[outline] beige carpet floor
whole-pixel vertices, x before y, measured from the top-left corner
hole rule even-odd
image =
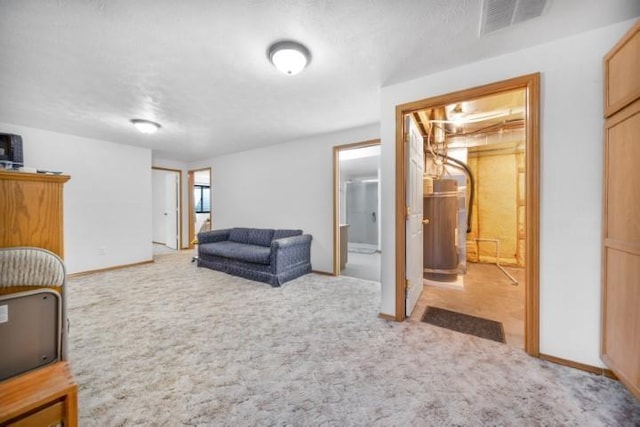
[[[272,426],[635,426],[640,425],[640,404],[616,381],[531,358],[520,350],[501,344],[421,323],[395,323],[377,318],[380,295],[379,284],[346,277],[332,277],[309,274],[278,288],[198,267],[190,262],[191,252],[157,256],[156,263],[69,279],[68,291],[70,325],[70,360],[79,385],[80,426]]]

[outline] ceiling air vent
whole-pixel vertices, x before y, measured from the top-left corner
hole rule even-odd
[[[538,17],[542,14],[549,0],[484,0],[483,2],[480,35],[485,35],[516,24],[522,22]]]

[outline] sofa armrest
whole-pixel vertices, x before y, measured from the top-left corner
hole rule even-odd
[[[279,273],[299,264],[310,263],[310,251],[312,236],[308,234],[296,236],[273,240],[271,244],[271,263],[274,273]]]
[[[221,229],[217,230],[202,232],[198,233],[197,237],[199,245],[207,243],[212,243],[229,240],[230,229]]]

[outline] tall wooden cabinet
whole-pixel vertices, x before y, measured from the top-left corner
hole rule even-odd
[[[64,258],[63,232],[63,185],[71,177],[64,175],[52,175],[0,170],[0,247],[29,246],[44,248],[49,250]]]
[[[602,359],[635,396],[640,399],[640,20],[616,45],[605,57],[605,123],[603,225],[603,248],[602,341],[601,345]]]
[[[63,185],[71,177],[64,175],[52,175],[0,170],[0,247],[30,246],[48,249],[63,258],[64,254],[63,235]],[[0,426],[38,426],[61,425],[72,427],[77,426],[77,385],[67,361],[59,361],[0,382]]]

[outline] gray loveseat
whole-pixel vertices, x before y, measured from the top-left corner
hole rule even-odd
[[[302,230],[281,230],[246,228],[233,228],[198,233],[198,260],[197,265],[253,280],[268,283],[274,286],[279,286],[284,283],[300,276],[311,272],[310,250],[312,235],[302,235]]]

